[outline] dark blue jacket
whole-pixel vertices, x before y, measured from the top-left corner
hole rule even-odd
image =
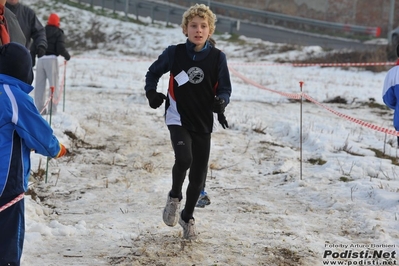
[[[163,52],[154,63],[150,66],[148,71],[146,75],[146,80],[145,91],[153,90],[157,89],[158,82],[162,75],[170,71],[173,65],[176,45],[171,45],[163,51]],[[227,63],[226,56],[222,51],[220,54],[218,66],[219,73],[218,74],[218,85],[216,89],[216,95],[225,100],[226,104],[229,104],[232,88]],[[187,38],[186,44],[187,52],[190,58],[191,58],[195,61],[199,61],[206,57],[209,53],[211,48],[211,44],[207,41],[203,49],[198,52],[194,51],[195,44],[191,43]]]

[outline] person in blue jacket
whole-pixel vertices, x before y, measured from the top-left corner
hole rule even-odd
[[[65,146],[61,144],[55,136],[49,124],[39,113],[32,99],[29,95],[33,88],[30,84],[33,80],[32,63],[29,50],[20,44],[12,42],[0,47],[0,165],[0,265],[8,265],[19,266],[23,248],[25,228],[25,215],[23,193],[27,191],[30,172],[30,155],[33,150],[37,153],[54,158],[59,158],[67,153]]]
[[[172,187],[167,196],[167,202],[163,212],[163,222],[169,226],[174,226],[179,222],[183,229],[183,238],[193,240],[197,238],[197,234],[193,215],[196,204],[204,185],[206,177],[210,152],[211,136],[214,124],[214,120],[216,113],[220,124],[225,128],[228,126],[224,113],[225,108],[229,102],[232,89],[227,64],[226,55],[211,44],[209,40],[215,30],[216,16],[205,4],[194,4],[183,15],[181,26],[184,34],[187,38],[185,43],[168,46],[149,68],[146,74],[145,87],[146,94],[150,107],[155,109],[161,106],[165,99],[165,121],[170,133],[171,141],[175,156],[175,160],[172,170]],[[160,77],[170,71],[169,85],[167,97],[162,93],[157,91],[157,87]],[[183,199],[182,187],[188,170],[189,183],[186,192],[186,201],[183,210],[179,213],[181,200]]]
[[[382,94],[382,98],[384,103],[390,108],[394,110],[393,124],[396,131],[399,131],[399,100],[398,102],[399,96],[399,59],[395,66],[390,69],[387,73],[385,77]],[[397,55],[399,58],[399,44],[396,48]],[[397,140],[399,148],[399,135]]]

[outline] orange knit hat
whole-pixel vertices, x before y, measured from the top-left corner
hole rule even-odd
[[[58,15],[54,13],[50,14],[50,15],[48,19],[48,23],[46,24],[58,27],[60,26],[60,20]]]

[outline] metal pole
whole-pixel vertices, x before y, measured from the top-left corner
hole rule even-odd
[[[303,81],[298,82],[300,83],[301,100],[300,103],[300,180],[302,180],[302,163],[303,159],[302,152],[302,141],[303,143],[302,134],[302,112],[303,98],[302,93]]]
[[[172,9],[168,8],[166,18],[166,25],[169,26],[169,20],[171,19],[169,19],[171,11],[171,10]]]
[[[129,10],[129,0],[124,0],[126,1],[125,4],[125,18],[127,19],[128,18]]]
[[[49,116],[50,114],[49,121],[49,125],[51,126],[52,121],[52,117],[53,101],[55,87],[53,86],[50,87],[51,92],[50,101],[50,109]],[[46,172],[45,179],[45,183],[47,183],[48,177],[48,170],[49,162],[50,158],[48,157],[47,156],[46,167]]]
[[[67,62],[68,61],[64,60],[64,74],[63,89],[63,112],[65,112],[65,106],[66,90],[66,70]]]
[[[389,16],[388,33],[388,39],[390,39],[390,32],[392,31],[393,27],[394,20],[395,4],[395,0],[391,0],[390,3],[390,9]]]

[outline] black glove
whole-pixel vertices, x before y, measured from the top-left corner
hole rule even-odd
[[[39,58],[45,55],[46,52],[46,48],[44,46],[40,45],[39,47],[38,45],[37,52],[37,57]]]
[[[146,92],[146,96],[149,102],[150,107],[154,109],[155,109],[161,106],[164,100],[166,100],[166,96],[162,93],[159,93],[155,90],[150,90]]]
[[[224,114],[225,113],[218,113],[218,120],[221,125],[222,125],[223,129],[229,128],[228,127],[228,123]]]
[[[220,114],[224,113],[226,105],[225,100],[216,96],[214,99],[213,108],[213,112],[216,113]]]

